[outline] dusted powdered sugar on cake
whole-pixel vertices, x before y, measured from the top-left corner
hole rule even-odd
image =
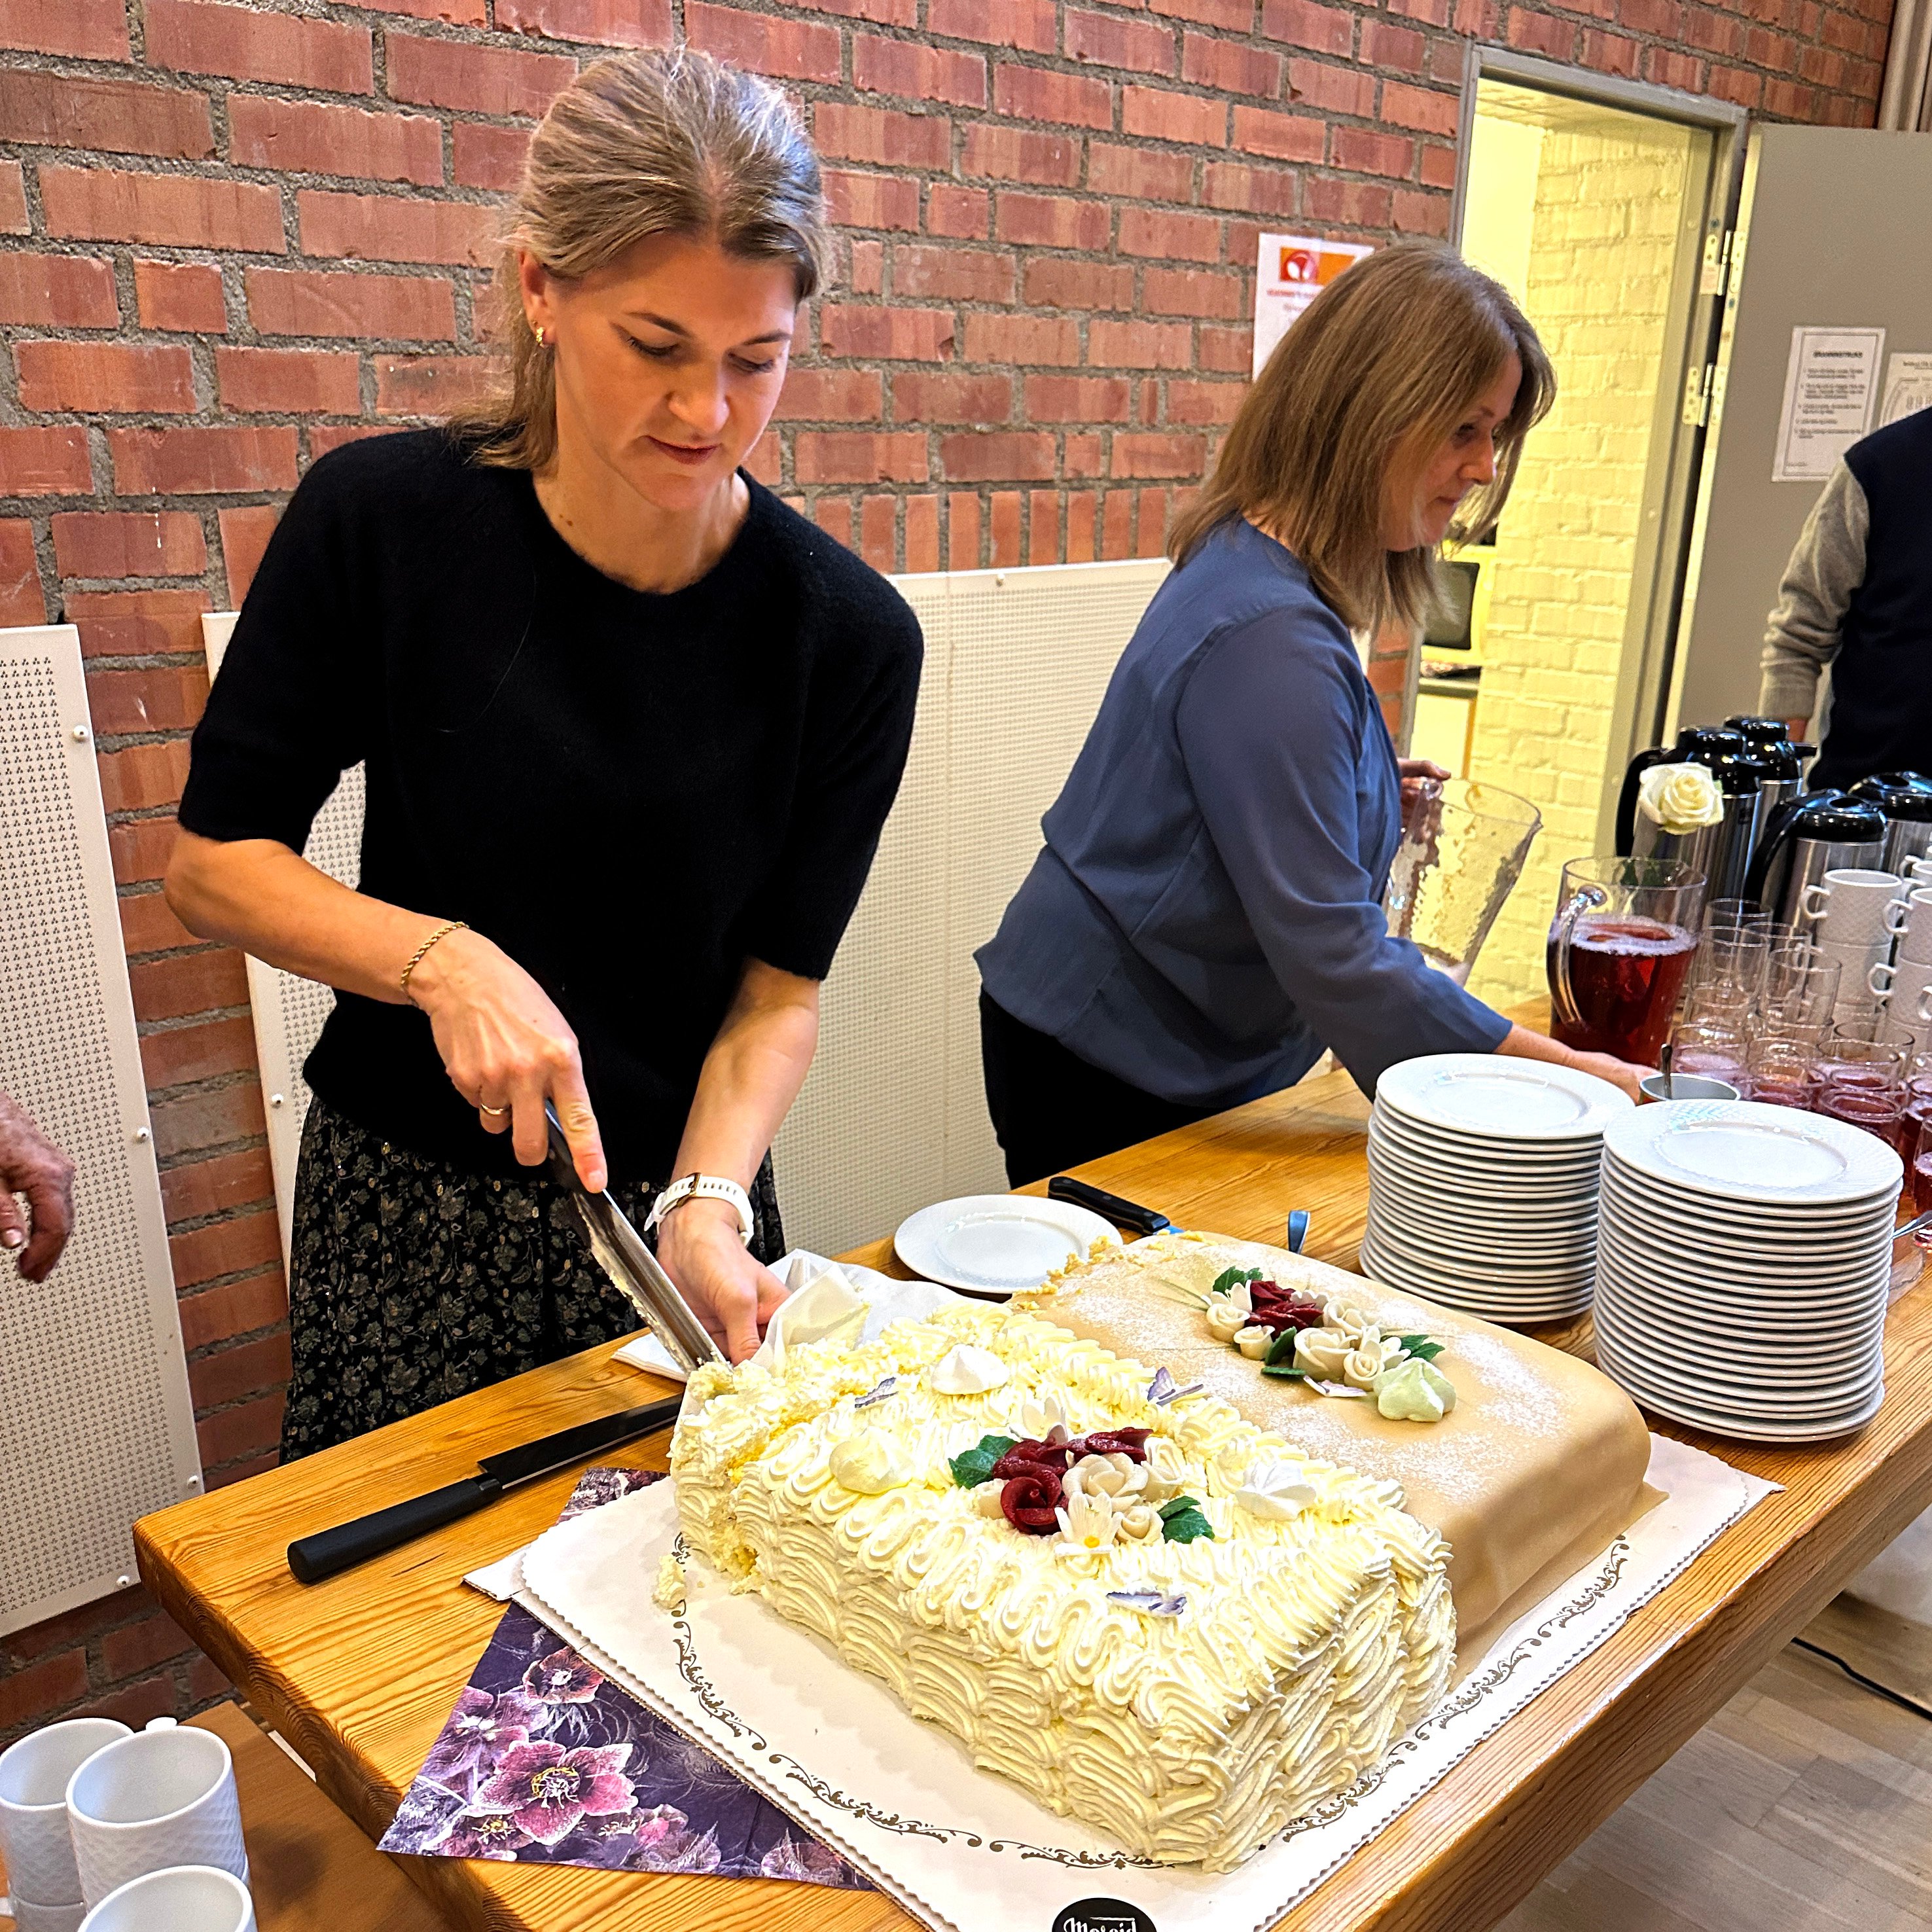
[[[909,1709],[962,1739],[979,1768],[1006,1776],[1054,1810],[1091,1823],[1139,1856],[1222,1870],[1244,1860],[1286,1822],[1372,1767],[1441,1695],[1453,1665],[1456,1629],[1443,1542],[1403,1510],[1399,1490],[1306,1456],[1210,1396],[1169,1394],[1156,1371],[1031,1316],[973,1307],[898,1325],[860,1349],[815,1344],[789,1350],[781,1365],[708,1366],[693,1377],[670,1456],[682,1529],[719,1571],[890,1685]],[[1050,1514],[1022,1478],[1058,1454],[1078,1467]],[[1096,1436],[1114,1453],[1083,1458],[1079,1445]]]

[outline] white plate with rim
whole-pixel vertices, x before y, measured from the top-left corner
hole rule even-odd
[[[899,1259],[922,1278],[982,1298],[1001,1299],[1038,1285],[1072,1259],[1084,1259],[1099,1240],[1120,1238],[1112,1224],[1094,1212],[1072,1204],[1022,1195],[986,1195],[960,1198],[933,1204],[910,1216],[896,1230],[893,1244]]]
[[[1638,1396],[1639,1404],[1652,1413],[1726,1439],[1793,1444],[1830,1441],[1845,1436],[1867,1425],[1880,1412],[1885,1396],[1882,1382],[1864,1409],[1843,1422],[1786,1425],[1761,1420],[1742,1424],[1701,1412],[1692,1404]]]
[[[1742,1199],[1730,1194],[1700,1194],[1646,1177],[1612,1157],[1604,1164],[1604,1192],[1666,1210],[1702,1228],[1780,1227],[1802,1231],[1859,1227],[1891,1208],[1906,1182],[1903,1171],[1893,1184],[1853,1199],[1818,1205]]]
[[[1612,1121],[1605,1132],[1606,1148],[1613,1159],[1669,1189],[1736,1202],[1798,1206],[1851,1206],[1900,1184],[1904,1166],[1894,1149],[1864,1130],[1821,1115],[1745,1101],[1678,1101],[1636,1108]]]
[[[1670,1368],[1663,1380],[1694,1391],[1700,1388],[1719,1396],[1727,1391],[1763,1397],[1788,1389],[1794,1398],[1827,1400],[1843,1391],[1863,1392],[1882,1359],[1882,1348],[1876,1340],[1861,1351],[1831,1361],[1814,1362],[1796,1350],[1780,1364],[1746,1361],[1726,1348],[1714,1348],[1696,1359],[1704,1366],[1694,1368],[1675,1339],[1654,1336],[1628,1323],[1610,1304],[1598,1300],[1594,1315],[1599,1334],[1609,1334],[1612,1349],[1653,1360],[1669,1360]],[[1666,1358],[1662,1352],[1667,1345],[1674,1351]]]
[[[1590,1280],[1552,1292],[1498,1288],[1451,1277],[1430,1276],[1376,1248],[1372,1241],[1364,1241],[1360,1250],[1362,1267],[1371,1279],[1448,1307],[1493,1319],[1537,1321],[1563,1318],[1588,1305],[1592,1291]]]
[[[1433,1128],[1411,1120],[1390,1109],[1378,1107],[1372,1111],[1369,1126],[1370,1135],[1430,1158],[1455,1160],[1492,1173],[1496,1160],[1505,1160],[1511,1169],[1542,1180],[1594,1173],[1600,1160],[1600,1136],[1566,1146],[1562,1152],[1554,1152],[1545,1144],[1474,1138]]]
[[[1684,1330],[1702,1326],[1752,1346],[1783,1352],[1804,1341],[1826,1349],[1843,1345],[1839,1339],[1848,1333],[1864,1335],[1882,1328],[1886,1282],[1880,1277],[1844,1290],[1829,1300],[1779,1306],[1754,1300],[1744,1290],[1688,1288],[1653,1276],[1630,1274],[1613,1258],[1600,1265],[1597,1286],[1600,1298],[1616,1306],[1629,1303],[1655,1326]]]
[[[1586,1257],[1575,1264],[1514,1271],[1488,1268],[1453,1257],[1432,1255],[1390,1236],[1382,1226],[1372,1223],[1364,1229],[1364,1240],[1382,1258],[1405,1268],[1410,1274],[1504,1294],[1550,1295],[1566,1294],[1592,1280],[1594,1259]]]
[[[1798,1288],[1854,1279],[1888,1252],[1892,1244],[1889,1235],[1868,1237],[1816,1251],[1787,1248],[1782,1244],[1758,1251],[1710,1241],[1674,1241],[1652,1223],[1630,1222],[1619,1214],[1606,1215],[1599,1232],[1599,1245],[1605,1250],[1673,1272],[1689,1265],[1696,1274],[1749,1289],[1760,1284]]]
[[[1626,1258],[1608,1252],[1598,1258],[1599,1282],[1610,1292],[1631,1288],[1665,1310],[1681,1307],[1693,1316],[1713,1316],[1734,1322],[1747,1315],[1756,1324],[1782,1334],[1807,1324],[1843,1315],[1865,1315],[1881,1293],[1889,1269],[1876,1268],[1862,1281],[1850,1281],[1808,1294],[1787,1294],[1777,1300],[1727,1284],[1703,1282],[1634,1268]]]
[[[1369,1135],[1365,1150],[1370,1160],[1398,1166],[1418,1184],[1436,1191],[1452,1191],[1462,1196],[1514,1201],[1533,1198],[1555,1205],[1594,1198],[1600,1182],[1599,1165],[1593,1162],[1572,1174],[1548,1175],[1523,1167],[1504,1153],[1465,1162],[1439,1157],[1394,1140],[1375,1129]]]
[[[1450,1054],[1421,1056],[1385,1069],[1377,1082],[1377,1100],[1409,1119],[1460,1136],[1472,1134],[1505,1146],[1522,1142],[1546,1144],[1589,1139],[1601,1135],[1609,1121],[1636,1110],[1634,1102],[1617,1087],[1595,1076],[1550,1063],[1486,1054]]]
[[[1669,1402],[1691,1408],[1702,1418],[1720,1419],[1733,1426],[1760,1424],[1780,1428],[1789,1425],[1828,1432],[1849,1429],[1871,1402],[1874,1392],[1882,1387],[1882,1368],[1877,1365],[1842,1398],[1818,1403],[1781,1392],[1767,1391],[1763,1399],[1754,1402],[1747,1394],[1732,1402],[1648,1376],[1612,1342],[1602,1352],[1612,1378],[1628,1391],[1659,1406]]]
[[[1414,1231],[1387,1213],[1381,1204],[1371,1204],[1365,1232],[1378,1245],[1423,1265],[1446,1273],[1468,1270],[1507,1285],[1527,1277],[1566,1279],[1580,1270],[1587,1271],[1594,1260],[1597,1244],[1593,1232],[1574,1242],[1516,1241],[1504,1236],[1490,1246],[1437,1239],[1436,1230]]]
[[[1719,1214],[1700,1213],[1688,1207],[1684,1198],[1640,1191],[1621,1178],[1609,1184],[1598,1198],[1604,1212],[1675,1229],[1678,1238],[1689,1241],[1712,1240],[1766,1248],[1790,1244],[1820,1248],[1876,1236],[1894,1223],[1898,1195],[1880,1195],[1853,1214],[1840,1216],[1774,1216],[1756,1204],[1742,1204]]]

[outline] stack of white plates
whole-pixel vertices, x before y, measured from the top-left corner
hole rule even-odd
[[[1482,1054],[1426,1056],[1393,1066],[1380,1077],[1369,1132],[1370,1203],[1361,1264],[1371,1276],[1419,1295],[1501,1322],[1533,1324],[1568,1319],[1589,1305],[1595,1264],[1600,1153],[1606,1124],[1634,1110],[1629,1098],[1608,1082],[1555,1065]]]
[[[1807,1442],[1838,1436],[1869,1421],[1882,1403],[1882,1342],[1901,1160],[1888,1144],[1855,1126],[1796,1110],[1744,1102],[1684,1101],[1648,1106],[1612,1124],[1606,1136],[1595,1319],[1599,1365],[1642,1404],[1664,1416],[1720,1435],[1762,1442]]]

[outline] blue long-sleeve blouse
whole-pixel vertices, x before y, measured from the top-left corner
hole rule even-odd
[[[1159,590],[1123,656],[1067,784],[1042,823],[1046,844],[978,960],[986,992],[1005,1010],[1101,1069],[1171,1102],[1220,1108],[1293,1083],[1329,1047],[1366,1091],[1388,1065],[1425,1052],[1494,1050],[1510,1025],[1387,931],[1380,900],[1400,836],[1400,777],[1394,747],[1346,628],[1286,547],[1238,518],[1218,528]]]

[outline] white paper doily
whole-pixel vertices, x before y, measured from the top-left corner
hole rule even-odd
[[[1653,1436],[1648,1480],[1666,1498],[1584,1569],[1500,1634],[1477,1668],[1371,1772],[1293,1823],[1235,1872],[1143,1864],[1094,1829],[1052,1814],[1002,1778],[976,1772],[956,1739],[908,1713],[882,1682],[850,1669],[828,1646],[778,1618],[753,1593],[736,1594],[678,1538],[673,1485],[659,1484],[552,1528],[524,1552],[520,1601],[634,1695],[845,1856],[920,1921],[942,1932],[1048,1932],[1070,1904],[1100,1896],[1137,1906],[1160,1931],[1262,1932],[1546,1685],[1598,1646],[1729,1526],[1776,1486],[1684,1444]],[[689,1590],[684,1614],[672,1617],[651,1600],[662,1558],[682,1553]]]

